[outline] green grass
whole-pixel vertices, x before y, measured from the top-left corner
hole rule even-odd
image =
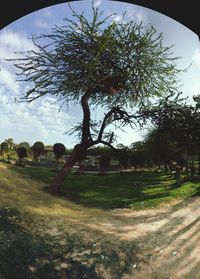
[[[124,174],[109,174],[102,176],[95,174],[85,174],[79,175],[72,173],[68,176],[62,188],[61,195],[64,198],[81,205],[88,207],[93,207],[105,209],[122,208],[132,208],[137,209],[157,207],[163,203],[169,202],[175,199],[183,198],[187,198],[196,194],[199,192],[199,180],[191,182],[187,181],[179,185],[175,181],[171,176],[151,171],[138,171]],[[38,181],[42,181],[48,185],[56,174],[55,171],[45,169],[23,168],[15,168],[14,171],[27,176],[27,179]],[[46,188],[48,191],[48,186]]]
[[[102,176],[90,174],[78,175],[72,173],[66,180],[62,190],[62,197],[54,197],[47,193],[48,187],[56,172],[48,169],[23,168],[0,163],[0,278],[7,279],[60,279],[64,278],[77,279],[97,279],[110,278],[121,279],[124,274],[128,274],[135,264],[139,262],[137,242],[121,240],[117,234],[109,234],[109,224],[118,225],[117,220],[113,217],[111,209],[128,207],[138,209],[155,207],[178,198],[187,198],[199,193],[199,182],[186,182],[178,186],[173,179],[168,176],[148,171],[128,173],[123,175],[113,174]],[[100,225],[104,230],[99,230]]]

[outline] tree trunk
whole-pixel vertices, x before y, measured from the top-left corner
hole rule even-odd
[[[166,162],[164,165],[164,170],[166,174],[168,171],[168,166]]]
[[[58,174],[53,180],[50,186],[49,192],[54,195],[59,195],[61,187],[62,187],[64,180],[67,175],[76,162],[84,155],[88,147],[86,145],[82,144],[77,144],[74,148],[71,154],[67,160],[66,161],[62,169]]]

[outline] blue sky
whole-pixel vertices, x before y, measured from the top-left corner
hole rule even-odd
[[[16,57],[13,51],[28,50],[34,48],[30,39],[31,34],[49,33],[51,29],[55,24],[59,25],[63,23],[62,18],[72,16],[67,3],[65,3],[56,5],[37,11],[19,19],[6,27],[0,30],[0,96],[1,94],[0,109],[1,114],[0,121],[0,143],[6,138],[12,137],[15,142],[27,141],[31,144],[38,140],[42,141],[46,144],[53,144],[57,142],[62,142],[70,149],[76,142],[76,138],[63,134],[67,131],[77,122],[81,122],[81,112],[80,107],[75,107],[70,104],[68,112],[64,106],[59,113],[59,104],[54,102],[54,100],[50,95],[30,104],[24,103],[15,103],[15,98],[21,96],[29,85],[17,82],[15,74],[15,68],[3,59]],[[107,15],[115,13],[111,20],[120,21],[124,12],[127,11],[127,20],[143,21],[144,26],[151,23],[158,32],[163,32],[164,36],[164,42],[166,46],[174,45],[173,50],[175,56],[181,56],[182,58],[178,63],[178,67],[184,68],[192,64],[187,73],[180,74],[180,78],[183,85],[180,89],[187,96],[191,99],[192,95],[200,93],[200,43],[197,35],[181,24],[170,18],[159,13],[143,7],[120,2],[101,0],[96,0],[95,5],[99,7]],[[127,128],[124,133],[118,131],[118,142],[127,145],[142,138],[143,132],[134,130]],[[78,1],[70,4],[78,13],[84,10],[86,16],[90,17],[91,13],[91,1]],[[97,110],[93,113],[96,118],[103,112]]]

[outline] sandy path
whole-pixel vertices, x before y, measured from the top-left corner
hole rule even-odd
[[[109,234],[124,240],[135,240],[141,249],[140,262],[135,268],[132,275],[123,276],[123,279],[133,278],[138,279],[200,279],[200,197],[191,198],[186,201],[177,201],[170,205],[155,209],[135,211],[126,209],[118,209],[105,213],[104,217],[98,216],[85,224],[89,229],[96,230],[104,234]]]
[[[142,250],[142,263],[136,269],[134,278],[155,278],[159,279],[163,278],[167,279],[200,279],[200,198],[190,198],[189,200],[176,203],[168,207],[138,212],[131,212],[127,211],[121,212],[114,212],[115,215],[120,214],[120,221],[118,233],[124,239],[136,239]],[[127,219],[128,225],[123,226],[123,219]]]

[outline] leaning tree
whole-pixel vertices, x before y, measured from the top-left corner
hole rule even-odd
[[[163,46],[163,35],[157,33],[154,27],[150,25],[145,27],[140,23],[123,21],[117,23],[113,21],[111,16],[103,17],[103,13],[92,5],[92,20],[87,19],[83,14],[78,14],[71,9],[74,19],[65,19],[64,26],[55,26],[49,34],[32,37],[35,46],[34,50],[25,53],[23,57],[14,62],[22,82],[30,82],[31,88],[27,90],[21,101],[31,102],[43,96],[50,95],[67,104],[72,103],[81,105],[83,115],[81,124],[74,127],[73,131],[80,131],[80,141],[75,147],[61,170],[51,183],[50,192],[57,195],[65,178],[74,164],[85,155],[88,148],[98,144],[103,144],[114,149],[113,142],[115,135],[112,129],[113,125],[109,126],[112,130],[108,130],[108,125],[114,122],[117,127],[136,124],[142,115],[142,109],[149,105],[154,98],[165,94],[170,90],[177,90],[177,75],[181,70],[177,68],[176,63],[178,58],[173,55],[171,48]],[[105,114],[102,120],[95,122],[91,113],[92,107],[96,108],[99,106],[105,108]]]

